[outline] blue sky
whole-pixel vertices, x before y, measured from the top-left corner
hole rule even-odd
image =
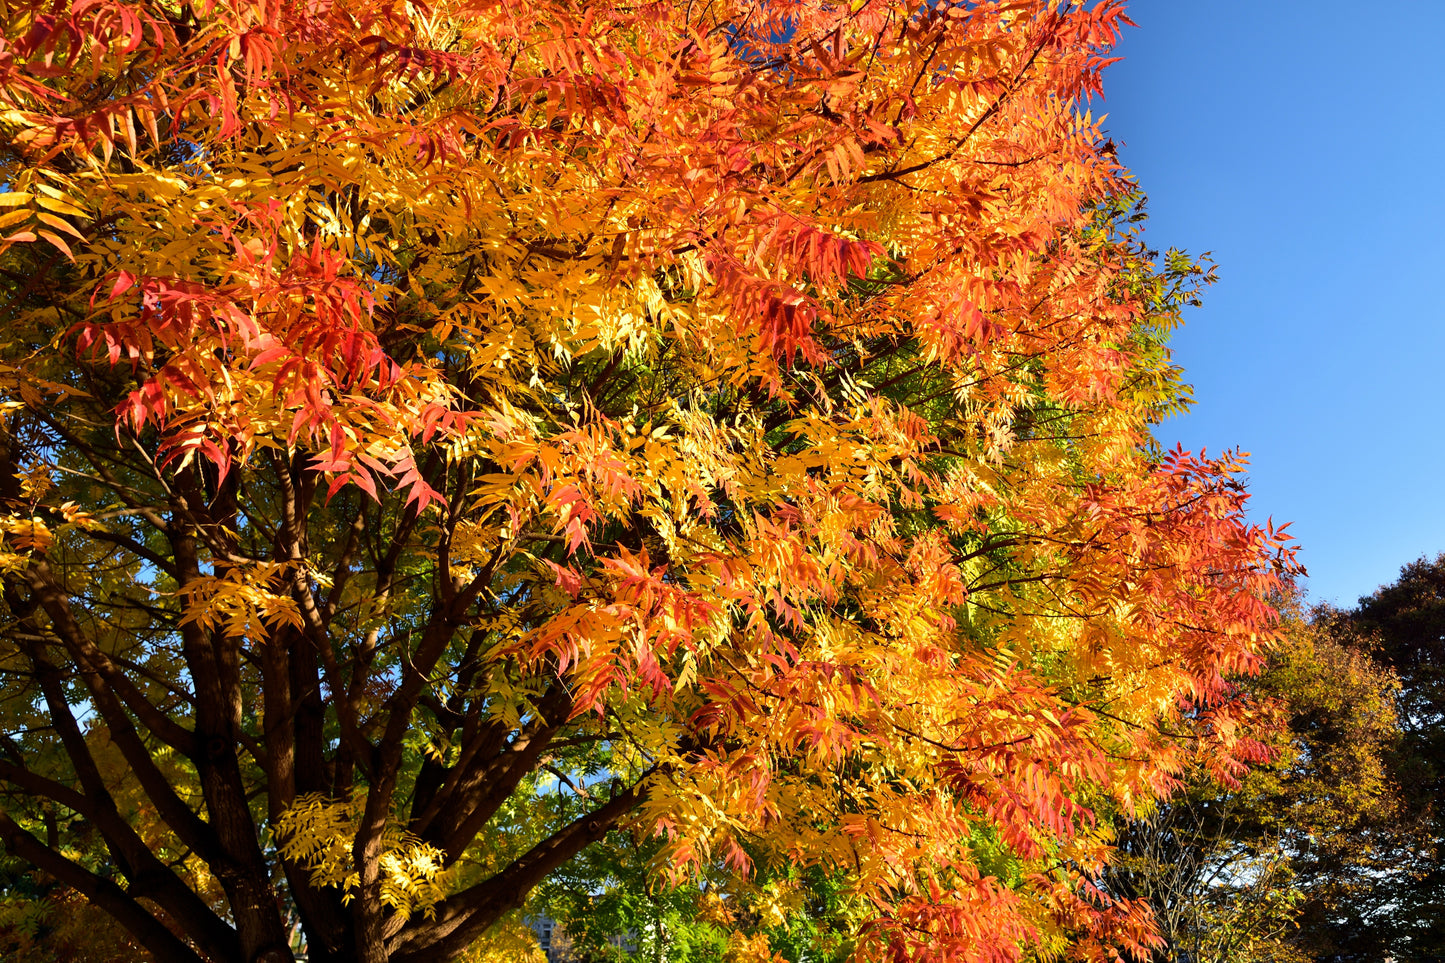
[[[1255,520],[1293,521],[1312,599],[1347,605],[1396,576],[1401,564],[1445,550],[1445,431],[1445,46],[1445,0],[1399,0],[1381,5],[1300,0],[1134,0],[1119,62],[1105,73],[1107,128],[1150,199],[1150,246],[1212,252],[1221,277],[1174,338],[1175,355],[1195,389],[1196,409],[1159,427],[1160,442],[1216,451],[1238,447],[1251,453],[1250,487]]]

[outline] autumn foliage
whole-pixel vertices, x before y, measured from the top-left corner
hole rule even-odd
[[[1087,109],[1125,17],[1120,3],[1016,2],[385,2],[16,2],[8,5],[0,63],[4,332],[0,345],[3,615],[0,833],[11,856],[103,909],[157,960],[328,960],[435,961],[477,952],[535,886],[617,826],[662,840],[652,871],[676,879],[785,859],[841,879],[855,909],[858,960],[1107,959],[1154,941],[1147,911],[1098,885],[1110,838],[1096,815],[1170,792],[1187,764],[1233,778],[1259,749],[1225,678],[1254,669],[1275,628],[1270,600],[1294,566],[1283,535],[1245,524],[1239,462],[1157,450],[1149,427],[1186,397],[1163,342],[1205,272],[1176,253],[1156,262],[1139,240],[1137,192]]]

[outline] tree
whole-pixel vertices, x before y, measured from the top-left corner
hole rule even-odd
[[[1272,759],[1236,782],[1223,782],[1198,768],[1185,789],[1121,831],[1119,856],[1107,875],[1117,891],[1149,900],[1167,942],[1155,959],[1251,963],[1330,959],[1331,949],[1320,944],[1311,921],[1347,906],[1370,902],[1394,860],[1393,846],[1383,846],[1382,829],[1398,820],[1399,794],[1387,765],[1400,735],[1394,706],[1399,684],[1393,673],[1338,636],[1328,609],[1306,614],[1291,604],[1283,639],[1270,653],[1267,668],[1256,678],[1238,680],[1237,698],[1280,720],[1277,726],[1260,725],[1261,731],[1272,732]]]
[[[1320,621],[1343,646],[1388,668],[1399,680],[1393,694],[1400,735],[1382,756],[1387,777],[1398,789],[1397,807],[1367,822],[1358,836],[1374,857],[1362,870],[1325,852],[1318,861],[1317,873],[1326,897],[1308,908],[1302,927],[1302,938],[1317,954],[1341,961],[1371,960],[1392,954],[1403,963],[1415,963],[1445,956],[1445,819],[1440,808],[1442,785],[1441,759],[1445,759],[1445,574],[1445,556],[1420,559],[1402,568],[1398,580],[1359,600],[1355,609],[1322,611]]]
[[[754,852],[817,867],[865,908],[860,957],[1017,960],[1027,947],[1094,959],[1151,942],[1147,913],[1094,885],[1108,849],[1094,809],[1133,806],[1171,789],[1184,753],[1170,726],[1184,716],[1210,719],[1208,765],[1234,772],[1259,751],[1235,718],[1223,677],[1255,667],[1275,628],[1271,599],[1294,567],[1284,535],[1245,524],[1239,461],[1157,451],[1148,427],[1185,398],[1163,341],[1207,272],[1176,252],[1157,262],[1139,241],[1137,193],[1086,109],[1124,16],[1119,3],[541,3],[23,0],[7,7],[0,80],[5,129],[1,476],[4,620],[0,835],[12,857],[106,911],[155,959],[365,961],[451,960],[504,922],[534,887],[617,826],[659,834],[671,873],[746,872]]]

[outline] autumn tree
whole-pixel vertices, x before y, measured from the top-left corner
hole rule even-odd
[[[0,469],[3,598],[0,840],[40,883],[83,895],[157,960],[429,961],[461,958],[552,874],[617,826],[657,837],[666,873],[747,872],[755,854],[816,868],[861,907],[858,959],[1018,960],[1026,952],[1100,959],[1153,942],[1147,911],[1096,886],[1109,849],[1096,809],[1128,810],[1174,789],[1185,758],[1174,724],[1207,719],[1205,764],[1224,774],[1258,756],[1223,680],[1255,667],[1275,628],[1271,599],[1293,567],[1284,536],[1244,523],[1238,460],[1158,451],[1149,427],[1184,398],[1164,340],[1206,272],[1181,255],[1152,258],[1138,236],[1136,191],[1087,109],[1125,16],[1118,2],[497,3],[289,0],[19,0],[6,6],[0,73],[4,151]]]

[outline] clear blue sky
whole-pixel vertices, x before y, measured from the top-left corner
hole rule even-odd
[[[1160,426],[1159,441],[1214,452],[1235,446],[1251,453],[1252,515],[1294,524],[1311,599],[1346,605],[1396,576],[1401,564],[1445,548],[1445,199],[1445,0],[1399,0],[1376,4],[1327,0],[1133,0],[1128,11],[1140,28],[1129,30],[1105,79],[1107,128],[1150,199],[1149,243],[1214,254],[1221,277],[1173,340],[1176,357],[1196,391],[1195,410]]]

